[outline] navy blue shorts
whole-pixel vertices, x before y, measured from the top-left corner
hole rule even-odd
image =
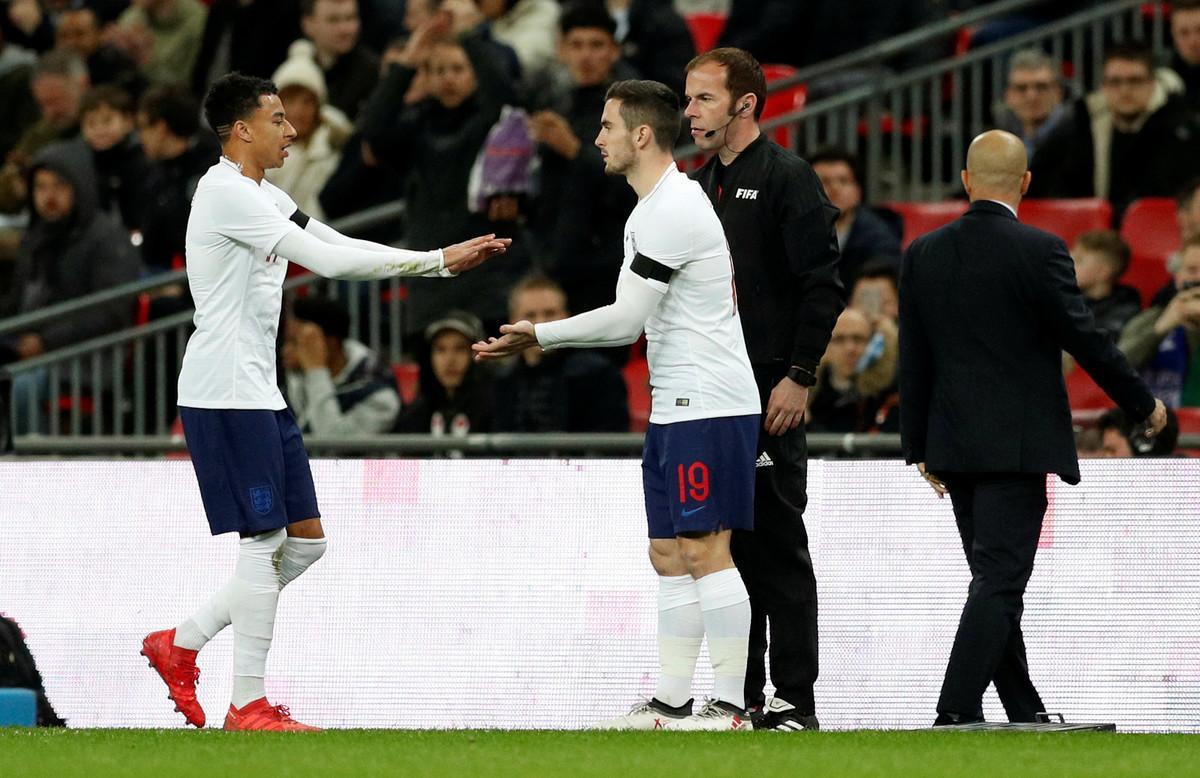
[[[212,534],[235,532],[248,535],[279,529],[295,522],[320,517],[309,461],[298,426],[291,411],[203,409],[180,407],[180,417]]]
[[[760,415],[725,417],[664,424],[650,424],[646,432],[642,466],[644,494],[650,539],[665,539],[691,532],[711,532],[729,529],[753,529],[755,466]]]

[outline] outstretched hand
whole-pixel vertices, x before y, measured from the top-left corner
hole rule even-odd
[[[478,237],[444,248],[443,252],[446,269],[455,275],[478,266],[491,257],[505,252],[512,242],[511,238],[498,238],[493,234]]]
[[[472,349],[475,353],[475,360],[480,362],[507,357],[521,352],[528,348],[539,346],[535,333],[534,325],[530,321],[523,320],[512,324],[502,325],[500,329],[502,335],[498,338],[492,337],[473,344]]]

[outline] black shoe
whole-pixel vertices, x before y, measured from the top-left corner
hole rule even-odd
[[[962,714],[952,713],[943,713],[939,712],[933,724],[933,727],[954,726],[983,723],[986,720],[982,717],[967,716]]]
[[[819,730],[819,721],[813,713],[804,713],[782,698],[772,697],[761,711],[758,721],[752,718],[752,722],[756,730],[767,730],[788,732],[806,730]]]

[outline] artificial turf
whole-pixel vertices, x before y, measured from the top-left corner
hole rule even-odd
[[[956,778],[986,778],[990,776],[1200,776],[1200,740],[1188,735],[1139,735],[1100,733],[1059,733],[888,731],[797,733],[620,733],[600,732],[339,730],[316,734],[224,733],[217,730],[56,730],[0,729],[0,777],[13,778],[28,776],[151,776],[155,778],[235,776],[613,776],[856,776],[944,776]]]

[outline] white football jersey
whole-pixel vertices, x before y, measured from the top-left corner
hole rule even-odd
[[[708,418],[760,414],[758,391],[748,357],[737,307],[732,261],[722,225],[703,189],[673,165],[666,170],[652,191],[638,202],[625,224],[623,269],[630,269],[639,254],[673,271],[668,282],[647,280],[666,292],[645,327],[652,398],[651,423],[662,424]]]
[[[288,260],[271,253],[282,237],[299,226],[290,220],[297,206],[287,194],[264,179],[260,185],[242,174],[235,163],[223,157],[199,181],[192,203],[186,234],[186,265],[190,290],[195,302],[195,330],[187,344],[178,385],[178,405],[197,408],[282,410],[287,406],[278,387],[276,372],[276,341]]]

